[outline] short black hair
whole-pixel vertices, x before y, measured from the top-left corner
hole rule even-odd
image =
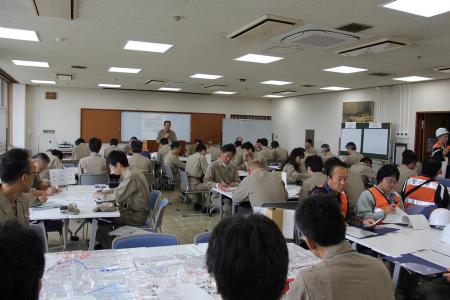
[[[3,183],[13,183],[20,179],[23,174],[31,174],[31,168],[29,160],[30,156],[28,150],[22,149],[17,148],[15,149],[11,149],[0,155],[0,178]]]
[[[309,138],[304,141],[307,142],[312,145],[313,143],[312,139],[309,139]]]
[[[355,150],[356,152],[356,144],[353,142],[348,142],[345,147],[346,149],[349,148],[352,150]]]
[[[348,166],[338,158],[336,157],[331,157],[325,162],[324,167],[325,174],[329,177],[331,177],[331,175],[335,169],[335,168],[340,167],[342,167],[348,169]]]
[[[422,169],[421,173],[422,175],[430,178],[433,179],[437,176],[442,166],[442,162],[438,160],[431,158],[424,160],[422,164]]]
[[[50,159],[47,154],[41,152],[39,153],[38,153],[32,156],[32,159],[39,160],[46,164],[49,164],[50,163]]]
[[[250,150],[251,149],[254,153],[255,149],[252,143],[248,141],[243,144],[242,145],[242,149]]]
[[[323,161],[321,157],[316,155],[310,155],[312,156],[308,156],[305,160],[305,167],[307,170],[309,166],[310,167],[312,172],[321,172],[323,169]]]
[[[217,286],[217,290],[224,300],[246,300],[250,299],[267,300],[275,300],[280,298],[286,281],[289,260],[286,242],[280,230],[274,222],[261,214],[251,214],[249,215],[236,215],[222,220],[214,229],[210,238],[206,255],[206,264],[208,272],[214,276]]]
[[[221,147],[221,151],[222,153],[229,152],[233,153],[233,156],[236,152],[236,149],[234,145],[230,143],[231,144],[226,144]]]
[[[112,150],[107,157],[107,163],[114,166],[117,166],[117,163],[120,163],[122,166],[127,167],[129,166],[128,160],[126,154],[122,151],[116,150]]]
[[[295,219],[296,227],[302,235],[325,247],[339,244],[344,240],[346,229],[344,218],[336,201],[334,195],[321,195],[309,197],[299,204],[295,214]]]
[[[171,121],[169,120],[165,120],[163,124],[164,126],[166,123],[170,123],[171,125]]]
[[[133,153],[138,153],[142,152],[143,144],[141,141],[137,140],[132,140],[130,144],[130,148]]]
[[[39,281],[43,276],[45,263],[43,243],[36,232],[15,220],[11,220],[0,224],[0,287],[3,299],[38,299],[39,295],[38,291]]]
[[[134,136],[132,136],[129,140],[130,142],[134,140],[138,140],[138,138]]]
[[[266,147],[268,146],[268,140],[265,138],[261,138],[260,141],[261,144]]]
[[[78,145],[82,143],[85,143],[85,140],[83,138],[79,138],[75,140],[75,145]]]
[[[243,146],[241,145],[243,144],[241,140],[236,140],[234,143],[235,147]]]
[[[261,143],[261,139],[260,138],[256,140],[256,143]]]
[[[113,137],[110,141],[110,145],[116,145],[117,147],[118,143],[118,139],[114,138]]]
[[[377,175],[377,181],[378,185],[382,180],[387,177],[395,177],[398,182],[400,173],[399,172],[398,168],[394,165],[390,164],[385,164],[387,165],[384,165],[378,170]]]
[[[93,152],[98,153],[100,150],[102,146],[102,141],[99,139],[95,137],[94,137],[89,140],[89,148],[91,152]]]
[[[329,144],[322,144],[321,147],[322,148],[327,149],[325,150],[330,151],[330,147]]]
[[[418,160],[417,157],[413,151],[406,149],[408,150],[403,151],[402,156],[402,164],[408,165],[409,164],[413,163],[417,163]]]
[[[169,143],[167,138],[161,138],[159,142],[160,144],[165,145]]]
[[[55,149],[51,150],[50,149],[50,153],[54,156],[60,159],[61,161],[63,158],[63,152],[59,150]]]
[[[366,156],[365,156],[359,161],[365,163],[370,163],[371,166],[372,164],[372,159],[370,157]]]
[[[196,145],[196,152],[206,151],[207,149],[206,145],[202,143],[200,143]]]
[[[273,148],[278,148],[280,146],[278,142],[279,141],[272,141],[271,146]]]
[[[171,145],[171,148],[172,150],[176,148],[180,148],[181,144],[177,141],[173,141]]]

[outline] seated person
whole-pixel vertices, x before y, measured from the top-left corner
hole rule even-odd
[[[189,185],[190,190],[195,191],[203,191],[208,190],[207,185],[203,183],[203,179],[206,173],[208,166],[205,156],[206,156],[206,145],[199,143],[196,147],[196,153],[191,155],[187,158],[186,167],[185,169],[188,177]],[[195,197],[193,207],[196,210],[201,210],[205,203],[204,198],[202,194],[194,194]]]
[[[88,157],[90,153],[90,151],[88,147],[85,143],[85,140],[81,138],[79,138],[75,141],[75,145],[72,150],[72,160],[79,160],[85,157]]]
[[[305,155],[303,148],[297,147],[299,148],[294,148],[291,152],[287,162],[282,168],[282,171],[287,173],[287,184],[296,184],[301,185],[302,181],[307,179],[308,175],[306,173],[306,169],[303,173],[302,167],[304,163]]]
[[[195,138],[194,143],[189,144],[188,148],[187,146],[186,156],[188,156],[192,155],[196,153],[196,148],[198,144],[203,144],[201,140],[200,139],[196,139]]]
[[[405,150],[402,154],[402,164],[398,166],[399,174],[399,179],[397,184],[396,189],[399,193],[401,191],[405,182],[407,178],[418,175],[417,168],[416,170],[417,164],[417,158],[415,154],[412,150]]]
[[[305,151],[306,155],[318,155],[318,153],[316,149],[314,147],[312,139],[306,139],[305,142]]]
[[[328,195],[333,196],[326,199],[332,199],[334,203],[338,205],[345,220],[350,226],[359,226],[368,225],[373,223],[373,219],[365,219],[356,216],[353,208],[350,204],[344,191],[344,187],[347,181],[348,171],[347,165],[338,159],[336,158],[329,158],[325,164],[325,171],[327,178],[323,185],[315,188],[311,191],[311,196]]]
[[[399,172],[396,166],[392,165],[383,165],[377,173],[377,184],[362,193],[357,204],[357,216],[365,218],[371,218],[375,220],[386,217],[387,214],[394,213],[397,207],[403,208],[403,206],[400,195],[396,192],[395,187],[399,176]]]
[[[362,178],[364,186],[367,188],[371,187],[376,176],[376,174],[372,167],[372,160],[371,158],[366,156],[362,158],[358,164],[355,164],[348,170],[357,173]]]
[[[307,170],[307,175],[310,177],[304,181],[301,188],[299,196],[299,201],[302,201],[308,197],[310,193],[316,186],[320,186],[325,182],[327,178],[323,171],[323,162],[321,157],[316,155],[310,155],[305,160],[305,166]]]
[[[350,169],[353,165],[354,165],[358,164],[364,156],[360,154],[360,153],[356,151],[356,144],[353,142],[348,142],[345,147],[349,155],[344,161]]]
[[[243,140],[240,140],[236,139],[236,142],[235,140],[234,144],[236,148],[236,154],[242,153],[241,152],[242,150]]]
[[[223,300],[279,300],[285,286],[289,260],[286,242],[281,232],[275,223],[263,215],[253,214],[247,216],[239,215],[224,219],[215,227],[210,239],[206,255],[206,264],[208,272],[213,276],[216,282],[217,290]]]
[[[127,156],[132,155],[131,149],[130,145],[132,141],[138,140],[138,138],[134,136],[132,136],[129,140],[128,144],[124,145],[122,148],[122,150]]]
[[[28,195],[32,187],[35,174],[35,167],[26,150],[16,148],[5,152],[0,155],[0,177],[1,181],[0,190],[0,222],[16,219],[24,224],[29,224],[29,215],[30,195]]]
[[[244,207],[248,209],[243,212],[252,212],[251,208],[258,207],[265,203],[282,202],[288,200],[288,195],[284,183],[279,176],[272,172],[268,172],[260,161],[254,160],[248,163],[248,174],[233,192],[232,197],[233,202],[250,202],[251,207],[244,204]]]
[[[266,160],[268,164],[273,163],[275,162],[274,155],[271,149],[268,148],[268,140],[265,138],[261,138],[260,141],[261,147],[260,151],[257,152],[257,154],[256,158],[260,160]]]
[[[278,142],[279,141],[273,141],[271,144],[272,149],[274,157],[274,162],[276,162],[282,164],[286,163],[287,159],[288,161],[289,154],[287,150],[281,147],[280,146]]]
[[[38,153],[31,158],[34,167],[35,173],[34,175],[32,195],[36,197],[43,197],[50,196],[58,192],[58,191],[55,187],[51,187],[45,182],[41,180],[40,175],[43,172],[48,169],[48,166],[50,162],[50,158],[44,153]]]
[[[409,177],[406,181],[402,189],[401,194],[405,209],[408,213],[408,208],[416,205],[426,207],[426,206],[435,205],[439,208],[449,208],[449,203],[450,203],[448,190],[441,184],[440,184],[435,180],[437,175],[441,172],[441,162],[434,159],[435,158],[425,159],[422,165],[422,175]]]
[[[441,127],[436,130],[436,137],[438,141],[437,141],[435,145],[433,145],[432,152],[432,157],[436,160],[442,162],[440,163],[445,162],[446,158],[448,161],[450,158],[450,146],[448,142],[449,136],[449,132],[447,128]],[[448,178],[450,178],[450,164],[447,164],[446,170],[444,170],[444,172],[443,177]]]
[[[48,166],[48,169],[63,169],[64,167],[64,163],[62,162],[63,158],[63,154],[62,151],[54,149],[52,150],[50,150],[51,155],[53,156]]]
[[[177,186],[180,184],[180,176],[179,171],[180,169],[184,171],[185,169],[186,164],[179,159],[180,146],[180,142],[174,141],[171,145],[171,152],[165,156],[164,161],[164,165],[170,167],[172,172],[174,185]]]
[[[161,141],[160,139],[157,155],[157,162],[159,166],[162,166],[164,164],[164,160],[165,156],[171,152],[171,148],[169,144],[168,143],[168,139],[166,138],[161,138]]]
[[[395,299],[393,285],[388,270],[380,260],[369,256],[357,253],[345,239],[346,224],[339,208],[335,203],[333,196],[311,197],[300,204],[296,212],[295,219],[296,225],[312,253],[323,260],[307,268],[301,269],[296,279],[291,285],[285,299],[293,300],[304,299],[366,299],[370,300],[381,299],[385,300]]]
[[[98,154],[102,146],[102,143],[100,139],[94,137],[89,140],[89,148],[91,152],[89,156],[81,159],[79,162],[79,174],[91,174],[95,175],[102,174],[107,174],[106,165],[106,160]]]
[[[333,157],[337,157],[338,156],[332,153],[331,153],[329,144],[322,144],[321,147],[321,155],[323,159],[324,162],[328,160],[328,159]]]
[[[210,154],[211,156],[211,161],[216,161],[219,157],[221,155],[221,151],[219,147],[219,145],[214,144],[214,142],[209,140],[207,150],[207,154]]]
[[[118,187],[114,189],[98,192],[94,194],[95,197],[100,198],[108,197],[107,194],[113,194],[111,199],[117,203],[120,213],[120,217],[112,220],[112,224],[99,224],[98,235],[98,239],[104,248],[111,248],[112,237],[107,234],[115,227],[124,225],[139,226],[145,225],[149,215],[150,210],[149,206],[150,190],[146,179],[142,172],[134,170],[130,170],[127,158],[124,152],[116,150],[110,152],[107,159],[111,173],[120,176],[120,183]]]
[[[129,157],[128,158],[130,170],[138,170],[145,173],[150,172],[151,172],[151,160],[146,157],[142,155],[141,154],[143,146],[142,142],[138,140],[134,140],[130,143],[130,147],[133,154]]]
[[[43,243],[38,234],[28,227],[21,224],[16,221],[8,221],[4,223],[0,223],[0,279],[0,287],[2,295],[2,299],[22,299],[35,300],[39,299],[39,293],[42,286],[42,278],[44,273],[45,257],[44,259]]]
[[[244,170],[244,171],[248,170],[247,164],[252,161],[257,157],[255,150],[255,149],[251,143],[252,142],[244,142],[246,143],[242,144],[242,149],[241,153],[236,153],[231,163],[232,164],[237,167],[238,170]],[[267,168],[267,160],[262,157],[261,156],[259,160],[264,166],[264,168]]]
[[[121,150],[118,147],[118,143],[119,143],[118,139],[114,138],[113,137],[110,141],[110,145],[104,149],[103,155],[105,159],[106,159],[110,152],[116,150]]]

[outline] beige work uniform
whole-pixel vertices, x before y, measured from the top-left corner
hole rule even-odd
[[[287,150],[283,148],[279,147],[278,147],[274,149],[273,150],[274,161],[280,163],[284,163],[288,160],[289,154]]]
[[[352,166],[350,169],[351,170],[356,173],[360,175],[363,181],[364,186],[367,186],[370,180],[374,178],[376,178],[376,173],[373,169],[368,166],[363,162],[361,162]]]
[[[363,155],[356,151],[355,151],[345,159],[344,163],[345,163],[349,166],[347,167],[352,167],[354,165],[358,164],[363,157]]]
[[[167,138],[169,143],[170,144],[175,141],[177,141],[177,137],[174,131],[173,130],[169,130],[169,134]],[[158,133],[156,141],[159,143],[162,137],[163,139],[167,133],[165,129],[161,129]]]
[[[300,202],[304,200],[309,197],[309,193],[317,186],[322,186],[327,179],[327,176],[322,172],[314,172],[311,177],[310,177],[303,182],[300,192],[299,196],[299,200]]]
[[[407,178],[414,176],[418,176],[417,170],[416,169],[412,170],[407,167],[406,165],[402,164],[398,166],[399,173],[400,173],[398,182],[396,186],[396,188],[397,192],[401,192],[404,184]]]
[[[16,220],[26,225],[30,224],[29,223],[29,208],[31,195],[27,195],[23,193],[16,199],[15,203],[11,203],[5,196],[4,194],[0,193],[0,222],[4,222],[10,220]]]
[[[365,189],[363,180],[361,176],[357,173],[350,169],[348,173],[347,181],[344,187],[344,190],[347,196],[348,200],[351,205],[351,206],[355,207],[357,206],[357,202],[361,194]]]
[[[170,153],[165,156],[164,161],[164,165],[166,166],[170,166],[173,176],[173,183],[175,187],[179,187],[180,183],[180,176],[179,171],[180,169],[185,170],[185,163],[180,160],[178,156],[172,153]]]
[[[204,156],[197,152],[196,154],[190,155],[187,159],[186,165],[185,169],[188,177],[189,185],[190,189],[194,191],[203,190],[208,190],[207,184],[203,183],[203,177],[205,176],[208,164]],[[201,194],[195,194],[194,202],[199,204],[204,205],[204,199]]]
[[[207,149],[207,154],[211,154],[211,161],[217,161],[221,154],[221,152],[220,148],[215,145],[209,145]]]
[[[309,178],[307,174],[305,173],[299,172],[295,169],[293,165],[289,163],[288,163],[283,167],[282,171],[287,173],[287,178],[288,184],[296,184],[300,181],[305,180]]]
[[[109,145],[111,146],[107,146],[104,150],[103,153],[103,157],[106,159],[111,152],[114,151],[118,150],[122,151],[122,149],[120,149],[115,145]]]
[[[97,153],[92,152],[89,156],[84,158],[80,160],[78,168],[79,168],[79,174],[92,174],[96,175],[101,174],[105,174],[107,173],[106,166],[106,160]]]
[[[226,165],[220,159],[211,163],[208,167],[205,175],[204,182],[209,188],[213,188],[218,186],[218,184],[223,183],[227,184],[235,183],[239,183],[240,180],[237,168],[230,164]],[[220,199],[217,195],[213,195],[212,200],[214,206],[219,208],[219,203]],[[230,211],[230,207],[228,205],[223,209],[226,211]]]
[[[72,154],[72,159],[75,160],[79,160],[81,159],[89,156],[91,152],[87,144],[83,143],[78,144],[80,145],[76,145],[73,147]]]
[[[128,158],[128,159],[130,170],[137,170],[146,173],[151,172],[151,160],[138,153],[133,153],[131,157]]]
[[[257,151],[256,158],[260,160],[264,159],[268,162],[266,163],[271,163],[275,161],[274,156],[274,154],[271,149],[265,147],[258,152]]]

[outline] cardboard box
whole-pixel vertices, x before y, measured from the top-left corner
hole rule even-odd
[[[270,208],[256,207],[253,209],[255,213],[259,213],[264,215],[275,222],[282,232],[285,238],[290,239],[294,239],[295,219],[295,210],[291,210],[279,208]]]

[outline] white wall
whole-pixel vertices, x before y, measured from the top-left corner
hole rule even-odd
[[[408,138],[396,139],[400,142],[408,143],[408,148],[413,149],[414,145],[415,124],[416,112],[425,111],[450,111],[450,80],[441,80],[420,83],[337,92],[273,100],[272,113],[275,134],[280,143],[285,145],[290,149],[300,146],[304,147],[305,129],[315,129],[315,139],[316,149],[323,143],[329,143],[333,152],[337,153],[340,134],[340,126],[342,119],[342,102],[368,101],[375,101],[375,108],[374,121],[391,122],[396,130],[408,133]]]
[[[11,146],[19,148],[26,148],[26,126],[27,122],[26,97],[26,86],[23,84],[13,84],[12,89],[12,103],[11,136]]]
[[[35,153],[38,148],[38,139],[42,145],[42,129],[53,129],[57,131],[53,138],[58,142],[65,140],[72,142],[80,136],[80,108],[93,108],[162,111],[187,112],[220,113],[226,114],[228,118],[230,114],[271,115],[271,101],[264,99],[255,99],[220,96],[198,95],[131,91],[54,87],[42,86],[27,86],[26,92],[27,104],[30,111],[29,129],[31,133],[27,141],[28,146]],[[45,91],[57,91],[57,100],[45,100]]]

